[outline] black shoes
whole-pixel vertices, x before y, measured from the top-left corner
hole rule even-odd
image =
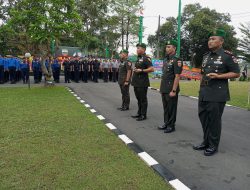
[[[130,109],[128,108],[124,108],[120,109],[120,111],[126,111]]]
[[[167,125],[165,124],[161,125],[163,126],[158,126],[158,129],[161,130],[165,130],[167,127]]]
[[[123,107],[118,107],[120,108],[116,108],[118,109],[116,110],[125,111],[129,110],[128,106],[127,108]]]
[[[217,152],[219,150],[213,146],[208,146],[202,143],[199,145],[193,146],[193,149],[196,150],[201,151],[199,150],[204,150],[204,155],[207,156],[211,156]]]
[[[204,144],[202,143],[198,145],[194,145],[193,148],[195,150],[204,150],[208,147]]]
[[[146,120],[147,117],[144,115],[142,115],[135,120],[140,121]]]
[[[167,127],[164,131],[164,133],[170,133],[175,131],[175,128],[173,127]]]
[[[142,116],[138,114],[136,115],[130,116],[133,118],[138,118]]]
[[[218,151],[217,148],[213,147],[209,147],[205,149],[204,154],[206,156],[212,156],[213,155]]]
[[[124,108],[122,107],[118,107],[117,110],[122,110]]]

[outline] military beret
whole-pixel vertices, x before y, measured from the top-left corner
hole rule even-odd
[[[166,45],[172,45],[176,47],[177,47],[177,40],[173,40],[175,39],[171,40],[168,40],[166,43]]]
[[[214,36],[216,36],[225,37],[226,33],[223,29],[216,29],[210,33],[209,36],[209,37]]]
[[[137,47],[141,47],[145,49],[146,49],[146,44],[144,43],[139,43],[135,46]]]
[[[130,52],[128,50],[124,49],[120,51],[120,55],[121,53],[125,53],[128,54]]]

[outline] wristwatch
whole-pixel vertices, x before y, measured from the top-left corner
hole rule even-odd
[[[176,93],[176,90],[172,90],[172,92]]]

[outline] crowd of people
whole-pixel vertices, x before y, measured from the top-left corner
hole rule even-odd
[[[64,73],[64,82],[69,83],[72,81],[78,83],[82,81],[86,83],[89,81],[93,81],[97,83],[98,79],[102,78],[106,82],[110,81],[117,82],[118,78],[118,74],[120,61],[116,59],[105,59],[88,56],[83,57],[76,56],[72,57],[67,57],[61,61],[57,58],[49,58],[45,60],[45,66],[49,71],[49,64],[51,64],[52,74],[53,72],[53,78],[56,83],[60,83],[61,74]],[[32,61],[28,58],[19,59],[18,57],[9,56],[5,57],[0,57],[0,84],[8,83],[13,84],[22,80],[25,85],[29,81],[29,77],[33,75],[34,79],[34,83],[41,83],[43,75],[42,70],[42,65],[40,57],[33,57]]]

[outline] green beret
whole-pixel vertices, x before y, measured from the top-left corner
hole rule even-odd
[[[176,47],[177,47],[177,43],[178,45],[177,40],[168,40],[166,43],[166,45],[172,45]]]
[[[125,49],[124,49],[120,51],[120,54],[123,53],[129,54],[129,51]]]
[[[216,29],[210,33],[209,36],[209,37],[214,36],[216,36],[225,37],[226,33],[223,29]]]
[[[146,44],[144,43],[139,43],[135,46],[137,47],[141,47],[145,49],[146,49]]]

